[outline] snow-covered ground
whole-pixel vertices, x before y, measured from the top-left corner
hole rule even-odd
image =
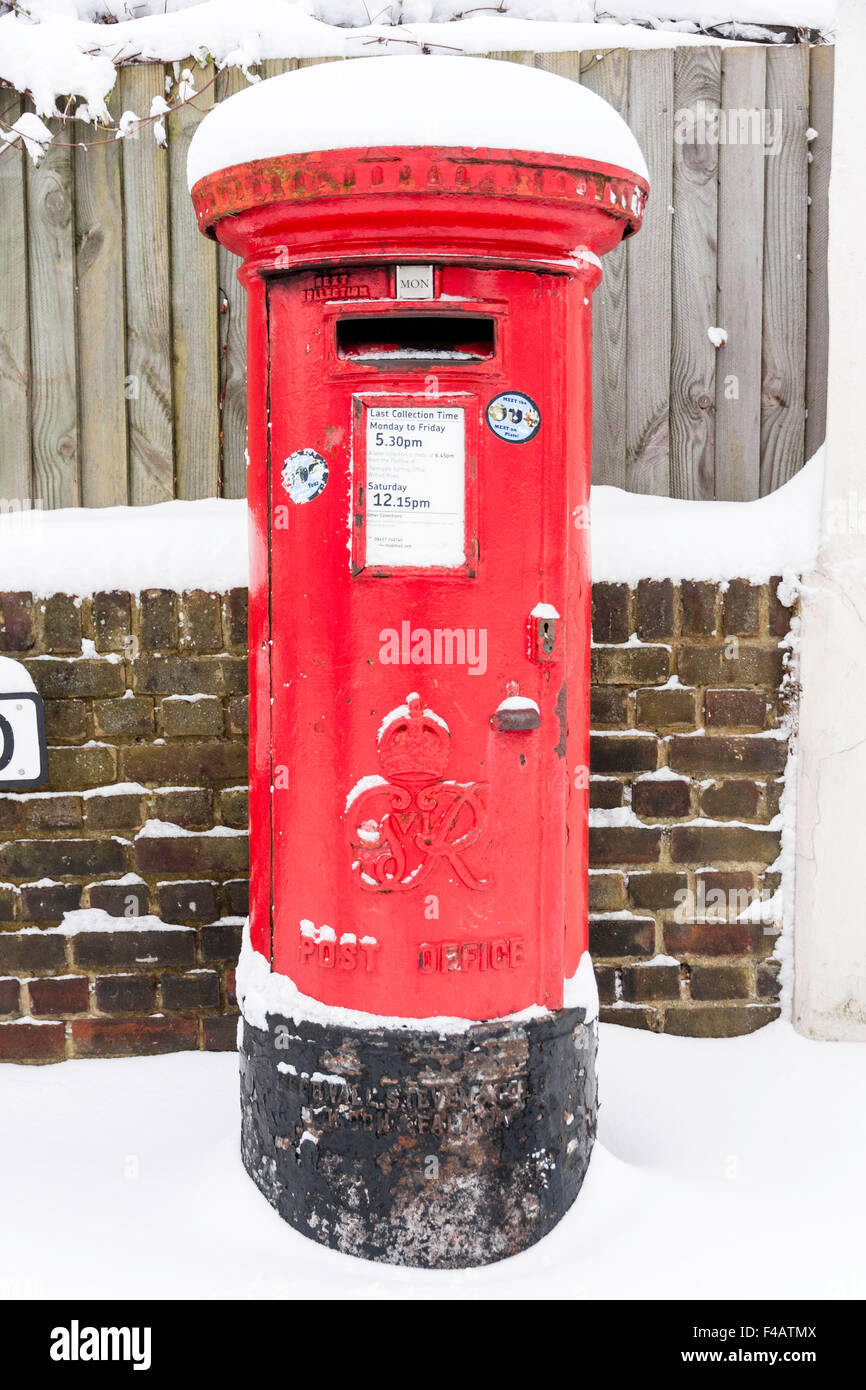
[[[0,1065],[0,1230],[0,1298],[91,1297],[376,1299],[715,1298],[862,1298],[865,1294],[866,1201],[863,1191],[865,1049],[856,1045],[808,1042],[779,1022],[747,1038],[696,1041],[602,1026],[600,1137],[582,1194],[562,1225],[530,1252],[482,1270],[436,1273],[369,1265],[321,1248],[290,1230],[248,1180],[238,1157],[237,1061],[233,1055],[192,1053],[146,1059],[72,1062],[41,1068]]]

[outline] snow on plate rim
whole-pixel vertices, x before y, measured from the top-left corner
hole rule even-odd
[[[420,54],[370,57],[362,61],[323,64],[285,73],[241,91],[213,108],[197,128],[189,147],[187,172],[190,189],[204,177],[245,162],[291,154],[359,147],[432,146],[523,150],[572,157],[613,165],[648,181],[647,165],[635,136],[617,111],[589,88],[541,69],[491,59]]]

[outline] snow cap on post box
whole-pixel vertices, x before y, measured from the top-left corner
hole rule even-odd
[[[639,228],[649,190],[646,164],[633,133],[612,106],[580,84],[534,68],[489,59],[415,56],[344,60],[297,70],[249,87],[214,108],[196,130],[188,154],[188,180],[201,230],[219,239],[264,270],[269,256],[259,235],[284,224],[289,251],[325,254],[331,238],[339,235],[345,255],[347,227],[352,224],[352,240],[361,251],[382,228],[383,213],[402,225],[406,252],[412,251],[414,227],[429,240],[431,210],[449,229],[466,217],[466,194],[473,199],[471,244],[477,252],[523,251],[534,260],[563,259],[585,243],[599,256]]]

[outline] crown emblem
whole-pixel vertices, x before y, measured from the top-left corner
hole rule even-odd
[[[417,780],[427,782],[443,777],[450,755],[450,734],[445,724],[423,708],[420,698],[417,694],[410,694],[405,705],[387,724],[379,741],[378,754],[381,765],[389,778],[404,782]]]

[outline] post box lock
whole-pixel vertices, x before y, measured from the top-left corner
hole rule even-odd
[[[558,658],[561,641],[561,617],[551,604],[539,603],[532,611],[529,622],[529,654],[531,659],[539,663],[551,663]]]

